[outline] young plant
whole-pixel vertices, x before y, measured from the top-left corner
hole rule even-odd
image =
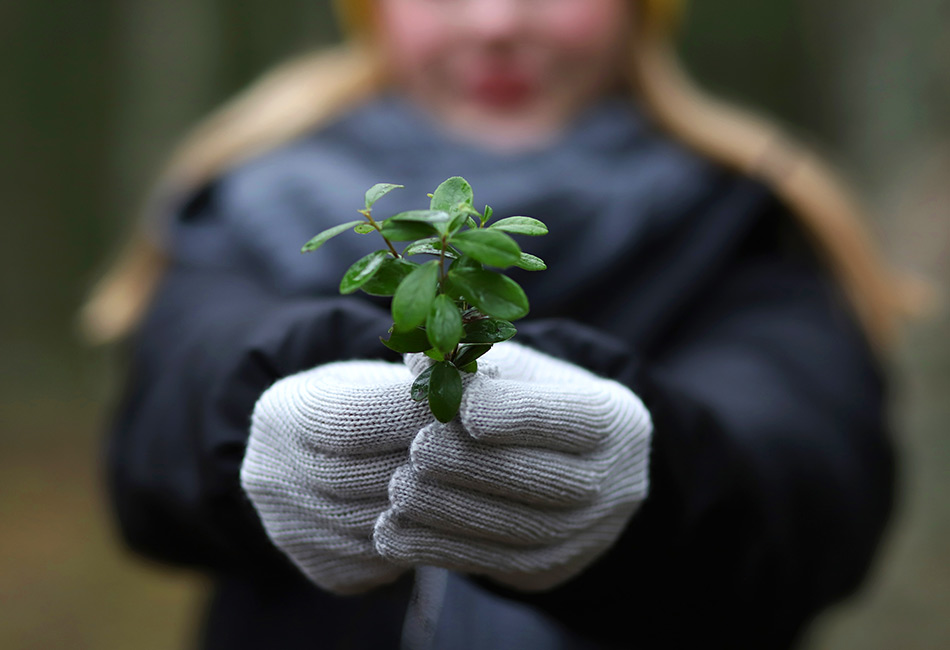
[[[494,215],[487,204],[482,212],[475,210],[471,185],[461,177],[451,177],[432,192],[429,208],[398,213],[382,221],[374,218],[371,211],[378,200],[401,185],[379,183],[365,193],[365,208],[358,211],[364,219],[347,222],[319,233],[303,246],[302,253],[317,250],[329,239],[349,229],[361,234],[379,233],[386,246],[359,259],[344,273],[339,290],[344,295],[360,290],[375,296],[392,296],[391,309],[394,322],[382,344],[399,353],[424,353],[436,362],[416,378],[411,388],[412,400],[427,400],[432,414],[441,422],[448,422],[456,416],[462,399],[461,372],[476,373],[478,359],[495,344],[510,339],[517,332],[511,322],[527,315],[530,303],[520,285],[499,271],[513,266],[532,271],[544,270],[547,266],[537,257],[524,253],[508,233],[537,236],[547,234],[547,226],[536,219],[517,215],[489,223]],[[393,243],[407,243],[400,254]]]

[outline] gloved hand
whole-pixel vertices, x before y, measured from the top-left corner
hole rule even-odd
[[[430,423],[413,439],[409,463],[396,470],[389,487],[390,507],[380,516],[374,531],[375,546],[382,556],[400,564],[428,564],[491,577],[498,582],[523,590],[541,590],[553,587],[580,572],[615,541],[647,494],[649,445],[652,427],[647,409],[629,389],[616,382],[600,378],[579,367],[513,343],[498,344],[483,360],[497,366],[498,378],[475,375],[465,390],[459,417],[448,424]],[[427,362],[415,356],[406,361],[416,374]]]
[[[241,469],[241,484],[257,511],[270,538],[310,579],[325,589],[339,593],[356,593],[394,580],[404,569],[378,556],[371,539],[375,520],[389,505],[387,487],[396,468],[408,462],[408,446],[421,428],[434,421],[425,403],[412,402],[409,390],[414,377],[404,365],[369,361],[352,361],[323,365],[279,381],[262,395],[255,407],[247,449]]]

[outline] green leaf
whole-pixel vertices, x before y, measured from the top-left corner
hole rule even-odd
[[[440,291],[442,295],[445,295],[454,300],[463,300],[461,291],[456,288],[449,277],[446,275],[441,284]]]
[[[375,228],[370,224],[365,222],[359,224],[354,227],[354,231],[359,234],[368,234],[374,232]]]
[[[361,288],[365,293],[376,296],[393,296],[401,282],[419,266],[402,259],[386,258],[373,277],[363,284]]]
[[[440,210],[412,210],[399,213],[389,218],[386,222],[417,222],[435,225],[449,222],[451,218],[450,214],[446,211]]]
[[[542,222],[533,218],[522,216],[514,216],[499,220],[488,227],[510,233],[534,236],[539,236],[548,234],[548,227]]]
[[[435,348],[430,348],[424,352],[426,356],[436,361],[445,361],[444,355],[440,351]]]
[[[453,299],[446,295],[438,295],[434,301],[426,321],[426,332],[430,343],[444,354],[454,351],[464,333],[461,317]]]
[[[451,421],[457,414],[460,406],[462,395],[462,384],[461,377],[457,368],[449,362],[442,361],[433,364],[428,390],[428,400],[431,411],[437,420],[443,423]]]
[[[482,264],[476,260],[468,256],[463,255],[454,260],[448,269],[465,269],[463,268],[482,270]],[[453,283],[451,279],[451,275],[447,275],[443,280],[441,286],[441,293],[447,295],[453,299],[458,299],[462,298],[462,293]]]
[[[465,204],[472,205],[473,201],[473,192],[471,186],[464,178],[456,176],[448,179],[439,185],[433,194],[430,203],[430,209],[435,210],[439,210],[454,213],[458,210],[460,204]]]
[[[460,349],[453,362],[457,367],[462,368],[473,362],[489,351],[493,346],[490,344],[477,344],[464,346]]]
[[[520,258],[521,251],[516,242],[507,235],[501,232],[490,230],[480,229],[463,231],[456,234],[451,238],[450,243],[464,253],[477,260],[487,265],[503,268],[516,264]]]
[[[373,277],[387,258],[392,259],[389,252],[385,250],[380,250],[369,254],[360,259],[356,262],[347,270],[342,279],[340,285],[340,294],[348,294],[354,292]]]
[[[417,241],[407,246],[403,252],[403,256],[409,256],[421,254],[441,255],[441,239],[437,237],[431,237]],[[446,258],[454,259],[458,258],[458,254],[449,246],[444,253]]]
[[[441,235],[448,234],[450,227],[450,222],[452,218],[448,212],[440,210],[412,210],[397,214],[389,218],[386,222],[401,223],[417,223],[426,224]]]
[[[381,342],[390,349],[402,354],[424,352],[432,346],[425,331],[421,328],[415,328],[407,332],[399,332],[394,330],[394,328],[390,328],[390,338],[387,340],[380,338]]]
[[[401,185],[388,183],[378,183],[365,192],[365,206],[367,210],[370,210],[377,201],[385,195],[395,189],[403,188],[405,186]]]
[[[396,330],[404,332],[421,325],[426,319],[436,295],[438,279],[439,263],[436,259],[419,266],[404,279],[396,290],[392,303],[392,313]]]
[[[522,269],[530,271],[539,271],[546,270],[547,266],[541,258],[527,253],[522,252],[518,262],[514,265]]]
[[[450,266],[450,270],[455,269],[473,269],[482,270],[482,264],[473,258],[465,255],[464,255],[457,258]]]
[[[333,237],[355,226],[364,222],[360,220],[348,222],[325,230],[315,236],[302,247],[301,252],[303,253],[315,251],[327,241]]]
[[[480,218],[482,226],[486,223],[492,218],[493,214],[493,209],[486,204],[484,211]]]
[[[508,320],[490,318],[486,318],[469,322],[464,325],[465,333],[460,342],[467,343],[498,343],[512,338],[517,332],[516,328]]]
[[[482,216],[472,205],[462,203],[456,207],[457,212],[450,223],[448,228],[448,232],[453,233],[457,231],[461,226],[467,222],[470,228],[478,229],[478,223],[472,218]]]
[[[520,286],[508,277],[495,272],[472,269],[454,269],[449,271],[449,277],[466,300],[487,315],[506,320],[514,320],[524,317],[529,312],[529,304],[526,296]]]
[[[413,241],[419,239],[426,238],[438,233],[438,230],[430,224],[422,222],[410,221],[392,221],[392,219],[387,219],[381,224],[380,231],[382,235],[391,241]]]
[[[478,365],[477,361],[472,361],[472,362],[461,367],[459,367],[459,371],[470,373],[476,373],[478,369]]]
[[[427,399],[429,391],[431,378],[434,366],[431,366],[427,368],[416,377],[411,387],[411,398],[415,401],[420,402]]]

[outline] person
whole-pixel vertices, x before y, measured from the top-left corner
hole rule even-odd
[[[346,0],[338,4],[350,42],[281,66],[198,128],[171,162],[138,234],[86,307],[86,325],[102,340],[133,332],[129,384],[108,445],[109,486],[120,529],[130,547],[152,558],[209,572],[215,585],[201,641],[205,648],[569,648],[792,647],[817,613],[855,590],[868,570],[892,508],[895,466],[887,419],[882,363],[899,315],[898,286],[858,223],[859,210],[825,165],[764,120],[712,99],[693,87],[679,69],[670,45],[681,6],[676,0]],[[408,386],[428,361],[417,354],[401,360],[378,343],[392,323],[384,299],[336,295],[341,271],[377,243],[353,234],[307,258],[296,253],[309,237],[358,209],[364,189],[383,180],[405,185],[376,208],[398,213],[452,175],[463,175],[496,213],[536,215],[551,229],[530,248],[551,265],[545,273],[514,272],[532,302],[515,342],[498,344],[468,383],[459,417],[444,426],[408,397]]]

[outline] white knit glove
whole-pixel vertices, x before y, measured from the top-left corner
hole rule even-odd
[[[434,421],[425,403],[412,402],[409,390],[414,377],[404,365],[369,361],[352,361],[323,365],[279,381],[262,395],[255,407],[247,449],[241,469],[241,484],[257,511],[270,538],[317,585],[338,593],[356,593],[393,580],[404,570],[377,555],[371,539],[375,520],[389,506],[387,487],[396,468],[407,463],[409,444],[421,428]]]
[[[397,469],[389,486],[390,506],[376,523],[374,540],[380,555],[402,564],[428,564],[489,577],[501,583],[523,590],[544,590],[552,587],[579,573],[616,540],[647,494],[649,445],[652,427],[647,409],[628,388],[570,364],[513,343],[498,344],[483,360],[496,365],[499,379],[476,375],[465,390],[459,417],[447,425],[431,423],[412,442],[410,463]],[[426,364],[423,358],[406,359],[414,373]]]

